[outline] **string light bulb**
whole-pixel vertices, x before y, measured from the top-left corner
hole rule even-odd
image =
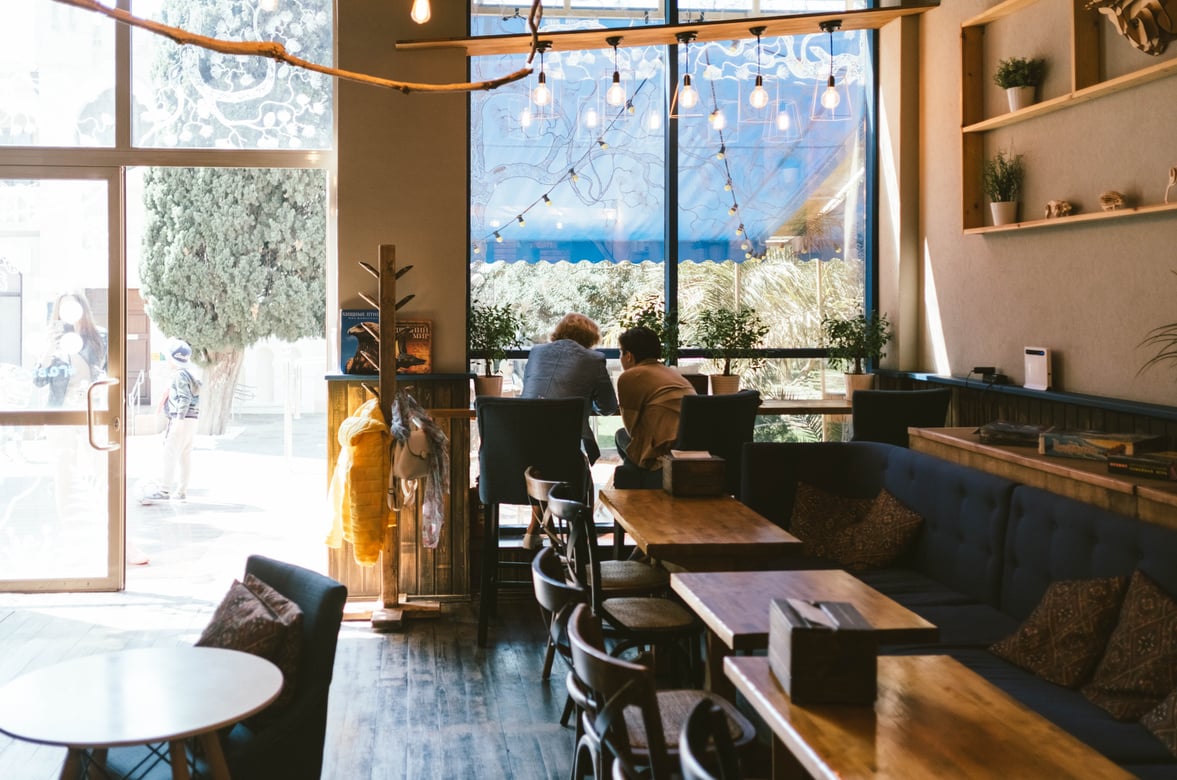
[[[761,51],[761,36],[766,28],[761,26],[751,28],[750,32],[756,36],[756,50],[757,72],[755,81],[755,85],[749,96],[749,103],[755,109],[759,110],[763,109],[767,106],[769,99],[769,95],[763,85],[763,77],[761,71],[760,55]]]
[[[716,155],[716,160],[721,160],[725,159],[726,153],[726,148],[725,144],[721,144],[721,146]]]
[[[834,63],[833,32],[841,28],[841,20],[831,20],[819,23],[820,28],[829,34],[829,45],[830,67],[826,90],[822,94],[820,101],[822,106],[829,111],[836,109],[840,103],[840,96],[837,91],[834,73]]]
[[[552,204],[550,197],[545,193],[542,197],[545,206],[550,207]]]
[[[579,181],[579,176],[574,168],[569,168],[569,174],[570,180],[575,183]]]
[[[738,210],[738,204],[733,201],[733,205],[728,210],[729,215],[735,215]]]
[[[481,249],[480,245],[477,241],[472,244],[472,253],[476,255],[481,253]]]
[[[729,178],[725,181],[724,190],[728,192],[732,191],[733,187],[733,181]]]
[[[524,227],[526,224],[526,222],[522,214],[521,214],[517,216],[517,221],[520,227]]]
[[[552,94],[546,83],[546,74],[544,68],[544,53],[551,44],[550,41],[540,41],[537,45],[540,56],[540,71],[537,78],[537,83],[531,94],[532,101],[539,106],[545,106],[550,104],[552,100]]]
[[[726,117],[723,112],[717,106],[709,116],[709,122],[712,128],[717,131],[720,131],[726,128]]]
[[[493,233],[496,243],[503,243],[503,238],[500,233],[500,232],[496,230]]]
[[[626,94],[624,89],[621,84],[618,66],[618,45],[622,39],[618,36],[611,36],[605,40],[613,47],[614,69],[612,76],[612,82],[606,94],[606,100],[609,105],[616,106],[621,106],[625,104],[626,100]]]
[[[600,149],[604,150],[608,148],[608,143],[602,138],[597,140],[597,142]]]
[[[431,9],[430,0],[414,0],[411,10],[411,17],[414,22],[418,24],[425,24],[431,19]]]
[[[736,231],[736,235],[743,235],[745,228],[745,226],[741,223],[738,227]]]

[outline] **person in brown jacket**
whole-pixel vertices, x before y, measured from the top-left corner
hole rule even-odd
[[[648,328],[638,326],[623,332],[619,339],[623,371],[617,380],[617,395],[624,427],[616,433],[616,444],[622,461],[647,470],[661,470],[660,457],[669,453],[677,435],[681,397],[696,394],[693,386],[676,370],[660,362],[661,344],[657,334]]]

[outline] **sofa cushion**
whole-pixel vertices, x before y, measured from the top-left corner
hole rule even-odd
[[[1116,624],[1124,594],[1129,581],[1126,576],[1100,579],[1059,581],[1048,586],[1041,602],[1016,632],[991,646],[992,652],[1050,682],[1069,687],[1075,687],[1088,680],[1102,656],[1109,637]]]
[[[1177,685],[1177,602],[1146,574],[1137,570],[1133,575],[1120,612],[1120,616],[1091,682],[1081,689],[1085,696],[1120,720],[1137,720],[1160,703]]]
[[[914,612],[937,626],[939,634],[939,645],[947,650],[956,647],[986,648],[1017,629],[1019,621],[989,605],[975,603],[959,605],[935,605],[913,608]]]
[[[792,532],[805,543],[805,555],[812,558],[833,560],[850,571],[862,571],[888,565],[904,551],[918,532],[923,519],[905,506],[884,489],[873,498],[843,496],[823,490],[807,482],[798,482],[791,521]]]
[[[1139,722],[1117,722],[1102,709],[1091,703],[1077,690],[1062,687],[1046,681],[997,657],[984,648],[964,648],[951,651],[952,656],[1018,701],[1118,764],[1139,763],[1167,763],[1177,770],[1177,766],[1163,745]]]
[[[832,541],[839,530],[860,523],[874,502],[874,498],[846,496],[825,490],[808,482],[802,481],[797,483],[789,526],[792,533],[804,542],[804,553],[807,557],[837,560],[836,551]]]
[[[1166,747],[1177,758],[1177,689],[1173,690],[1157,707],[1145,714],[1141,720],[1142,725],[1149,729]]]
[[[970,604],[978,603],[974,599],[930,578],[926,574],[910,569],[888,567],[856,573],[856,577],[903,606],[909,609],[935,605]]]

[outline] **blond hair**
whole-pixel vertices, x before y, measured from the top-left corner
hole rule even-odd
[[[555,327],[550,337],[551,341],[563,339],[571,339],[587,349],[592,348],[600,341],[600,333],[597,324],[585,315],[574,313],[569,313],[563,317]]]

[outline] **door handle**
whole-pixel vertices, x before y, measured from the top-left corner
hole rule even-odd
[[[87,431],[90,445],[93,449],[104,452],[109,452],[119,450],[121,445],[117,443],[100,444],[95,441],[94,434],[95,426],[94,391],[98,388],[120,384],[120,379],[113,377],[108,377],[96,381],[90,384],[87,390]],[[116,415],[112,420],[112,427],[117,431],[121,426],[121,419]]]

